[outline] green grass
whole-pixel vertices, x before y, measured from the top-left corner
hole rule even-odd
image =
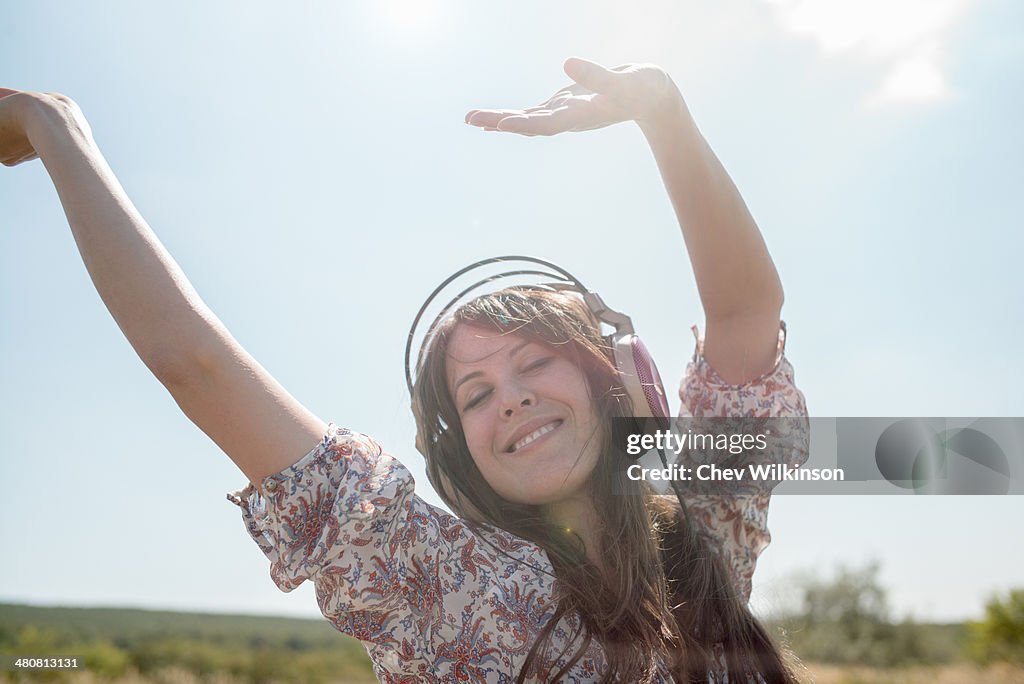
[[[76,655],[84,657],[90,674],[111,680],[136,674],[150,678],[165,670],[176,669],[180,675],[209,679],[220,673],[240,682],[314,684],[342,681],[375,682],[366,652],[358,641],[337,632],[325,620],[98,608],[53,608],[0,604],[0,653],[25,656]],[[25,680],[8,673],[6,681],[76,681],[76,675],[31,674]]]

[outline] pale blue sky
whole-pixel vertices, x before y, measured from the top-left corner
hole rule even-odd
[[[131,196],[205,298],[236,336],[291,392],[321,417],[372,434],[416,472],[421,494],[434,502],[416,452],[401,363],[406,328],[426,294],[448,273],[475,259],[512,251],[546,256],[574,271],[614,305],[628,310],[673,386],[693,348],[688,325],[703,322],[681,238],[649,151],[632,125],[544,140],[485,133],[461,123],[469,108],[532,105],[565,83],[560,63],[573,54],[612,64],[649,60],[668,68],[762,228],[786,286],[789,353],[813,414],[824,416],[921,415],[1024,415],[1020,255],[1023,251],[1020,126],[1024,7],[1010,0],[843,2],[839,0],[743,0],[628,3],[383,2],[177,4],[12,2],[0,14],[0,86],[66,92],[80,103],[104,152]],[[280,595],[224,493],[246,483],[232,463],[184,417],[123,340],[86,276],[45,170],[35,163],[0,171],[0,455],[6,478],[0,513],[7,549],[0,567],[0,601],[318,615],[311,587]],[[1020,497],[787,497],[772,503],[773,541],[756,574],[754,606],[763,611],[786,599],[790,573],[879,559],[895,610],[929,620],[976,616],[989,593],[1024,584]]]

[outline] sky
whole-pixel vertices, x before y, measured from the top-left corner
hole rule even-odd
[[[320,417],[372,435],[412,469],[421,496],[436,504],[416,451],[401,358],[408,326],[426,295],[448,274],[474,260],[503,253],[531,253],[557,261],[632,317],[670,387],[682,377],[702,312],[679,230],[646,142],[634,124],[543,139],[482,132],[462,123],[470,108],[522,107],[544,100],[567,81],[560,64],[574,54],[610,65],[652,61],[668,70],[757,220],[784,282],[789,357],[812,414],[820,416],[1024,416],[1020,255],[1023,250],[1020,127],[1024,6],[1011,0],[765,0],[519,3],[381,0],[373,3],[119,3],[9,2],[0,14],[0,86],[66,93],[80,104],[104,153],[135,203],[206,301],[239,340],[290,392]],[[37,162],[0,170],[0,458],[5,475],[0,517],[6,548],[0,568],[0,601],[45,605],[120,606],[313,617],[319,614],[311,585],[283,595],[272,585],[265,560],[224,495],[247,484],[244,476],[186,417],[133,353],[90,285],[45,169]],[[773,542],[759,562],[751,605],[763,615],[792,601],[798,573],[824,575],[877,560],[894,615],[943,621],[979,617],[989,596],[1024,584],[1024,546],[1015,540],[1024,505],[1022,497],[777,496],[769,513]]]

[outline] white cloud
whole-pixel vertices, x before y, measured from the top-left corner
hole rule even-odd
[[[880,64],[886,71],[879,88],[865,98],[865,106],[876,107],[906,103],[931,103],[948,99],[952,94],[945,71],[945,44],[949,31],[975,0],[763,0],[774,8],[783,28],[795,35],[812,38],[826,55],[849,56]]]
[[[937,60],[925,54],[916,54],[900,60],[892,64],[879,89],[866,98],[865,105],[870,108],[879,108],[891,103],[925,103],[941,101],[949,98],[952,94]]]

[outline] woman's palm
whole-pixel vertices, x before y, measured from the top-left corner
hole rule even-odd
[[[466,115],[466,123],[489,130],[507,131],[530,136],[589,130],[629,120],[641,120],[652,117],[677,90],[666,72],[658,66],[643,64],[629,64],[608,69],[595,63],[571,57],[565,64],[565,71],[576,82],[561,89],[542,104],[521,110],[507,109],[487,109],[473,110]]]

